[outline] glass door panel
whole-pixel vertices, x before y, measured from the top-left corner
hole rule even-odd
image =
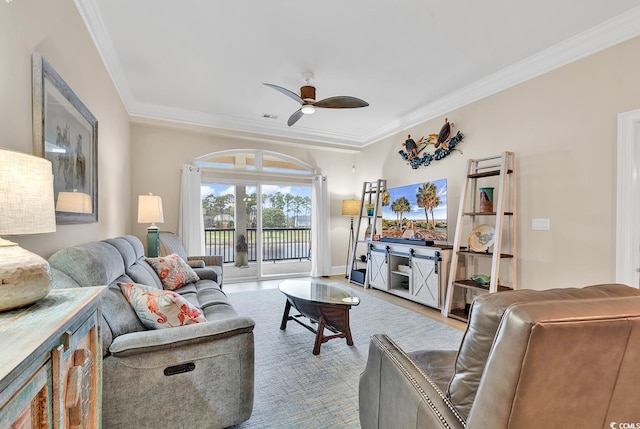
[[[310,239],[311,219],[311,187],[302,185],[278,184],[262,184],[261,189],[261,230],[262,244],[260,258],[262,262],[261,267],[261,277],[267,277],[301,275],[309,275],[311,268],[311,243]]]
[[[257,210],[255,197],[257,184],[237,184],[216,182],[218,183],[202,183],[201,188],[205,234],[205,248],[207,255],[223,255],[225,283],[243,280],[254,280],[258,278],[259,268],[256,256],[257,245],[256,240]]]
[[[286,185],[243,183],[202,183],[201,191],[205,232],[205,247],[207,255],[223,255],[225,282],[232,282],[298,275],[308,275],[311,269],[311,244],[310,239],[311,217],[311,187],[302,185]]]

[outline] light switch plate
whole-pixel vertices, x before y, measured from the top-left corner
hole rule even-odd
[[[532,219],[532,229],[535,230],[550,230],[550,219]]]

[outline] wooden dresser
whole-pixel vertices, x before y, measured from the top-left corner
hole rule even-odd
[[[35,428],[99,428],[101,423],[102,348],[99,330],[100,313],[99,296],[106,291],[106,286],[74,289],[54,289],[43,299],[28,307],[0,313],[0,429]]]

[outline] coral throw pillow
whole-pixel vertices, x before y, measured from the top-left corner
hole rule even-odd
[[[169,290],[174,290],[188,283],[195,282],[201,280],[193,270],[181,257],[174,253],[167,256],[155,258],[146,258],[146,261],[151,265],[158,275],[163,285],[163,288]]]
[[[123,294],[132,306],[138,317],[145,326],[150,329],[157,329],[166,328],[204,322],[207,321],[202,312],[197,308],[191,304],[183,297],[173,291],[161,290],[149,286],[132,283],[117,283]]]

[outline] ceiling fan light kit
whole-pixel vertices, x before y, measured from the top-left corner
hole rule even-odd
[[[302,113],[307,114],[311,114],[315,113],[315,108],[313,105],[307,104],[305,106],[304,104],[301,108]]]
[[[295,124],[302,116],[315,113],[316,108],[336,108],[340,109],[349,108],[356,108],[370,106],[367,102],[358,98],[349,96],[338,96],[326,98],[316,102],[316,87],[309,85],[309,79],[314,76],[310,73],[307,73],[306,81],[307,85],[300,87],[300,95],[280,86],[268,83],[263,84],[268,86],[300,103],[301,107],[290,116],[287,122],[288,126]]]

